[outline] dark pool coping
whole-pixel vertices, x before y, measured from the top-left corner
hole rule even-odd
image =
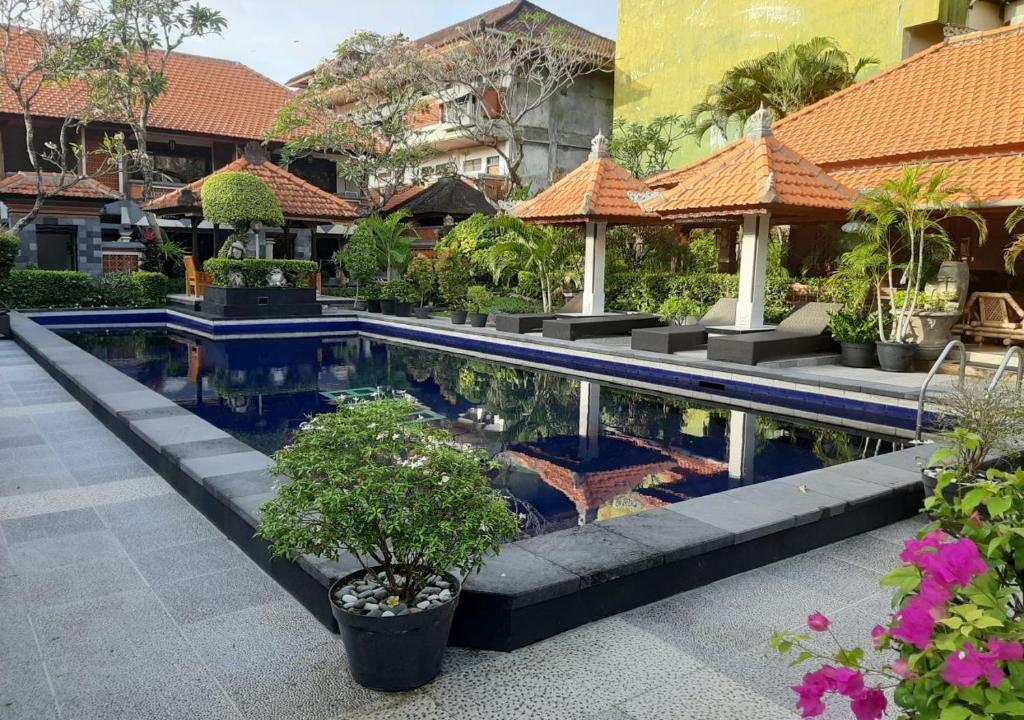
[[[467,578],[452,634],[452,644],[495,650],[512,650],[585,623],[903,519],[919,511],[922,498],[919,465],[934,448],[916,448],[688,500],[664,508],[535,537],[506,545],[480,572]],[[334,563],[306,557],[296,563],[271,558],[266,542],[254,536],[261,505],[274,496],[279,479],[269,474],[270,459],[21,314],[13,313],[12,327],[17,342],[54,378],[325,624],[334,629],[325,587],[359,565],[350,557]]]

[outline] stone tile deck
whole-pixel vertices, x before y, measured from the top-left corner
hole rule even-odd
[[[887,608],[889,594],[876,583],[920,520],[906,521],[591,624],[509,654],[452,648],[442,677],[423,690],[385,696],[357,687],[348,676],[342,644],[63,390],[12,342],[0,342],[0,641],[0,716],[6,720],[290,719],[575,718],[582,720],[733,720],[783,720],[795,717],[789,690],[799,674],[766,653],[772,629],[799,627],[807,613],[820,610],[832,617],[838,634],[862,642]]]

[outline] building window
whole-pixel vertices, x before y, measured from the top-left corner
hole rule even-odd
[[[472,159],[467,159],[463,161],[463,173],[467,174],[480,172],[482,168],[482,159],[478,158],[474,158]]]
[[[488,175],[501,175],[500,166],[500,157],[496,155],[494,156],[490,156],[486,158],[486,171]]]
[[[209,175],[212,170],[211,149],[206,147],[183,146],[176,143],[156,143],[149,146],[154,165],[156,182],[187,184]],[[142,180],[141,171],[133,174],[133,179]]]
[[[474,96],[469,95],[465,95],[444,103],[442,107],[442,117],[445,123],[459,124],[476,116],[476,100]]]

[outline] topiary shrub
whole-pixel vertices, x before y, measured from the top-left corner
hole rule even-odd
[[[201,192],[204,218],[211,223],[232,225],[235,229],[222,246],[220,254],[223,255],[235,240],[240,240],[244,245],[247,241],[248,233],[256,223],[272,227],[282,227],[285,222],[278,200],[268,185],[256,176],[246,172],[227,172],[212,175],[204,182]]]
[[[88,273],[72,271],[58,271],[27,269],[17,269],[11,271],[8,279],[4,301],[7,306],[14,309],[21,308],[62,308],[93,307],[99,304],[100,296],[93,278]]]
[[[17,257],[20,251],[20,243],[17,237],[8,233],[0,233],[0,300],[1,302],[6,294],[6,287],[8,278]]]
[[[120,307],[156,307],[165,305],[167,289],[167,278],[162,273],[139,271],[137,272],[121,272],[104,274],[97,280],[98,303],[105,306]]]
[[[222,258],[211,258],[204,263],[203,270],[211,275],[216,286],[232,287],[231,275],[235,272],[242,273],[243,287],[254,288],[269,287],[268,275],[275,269],[281,270],[285,277],[287,287],[313,287],[313,276],[318,270],[317,262],[304,260],[270,259],[249,258],[238,260]]]

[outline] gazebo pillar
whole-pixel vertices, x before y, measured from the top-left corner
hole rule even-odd
[[[586,226],[586,235],[582,313],[588,315],[604,313],[605,262],[606,248],[606,231],[607,223],[602,221],[594,222],[587,221]]]
[[[737,301],[736,326],[742,329],[756,329],[764,326],[765,289],[767,260],[769,246],[770,212],[761,214],[746,214],[743,218],[743,233],[740,248],[739,293]]]

